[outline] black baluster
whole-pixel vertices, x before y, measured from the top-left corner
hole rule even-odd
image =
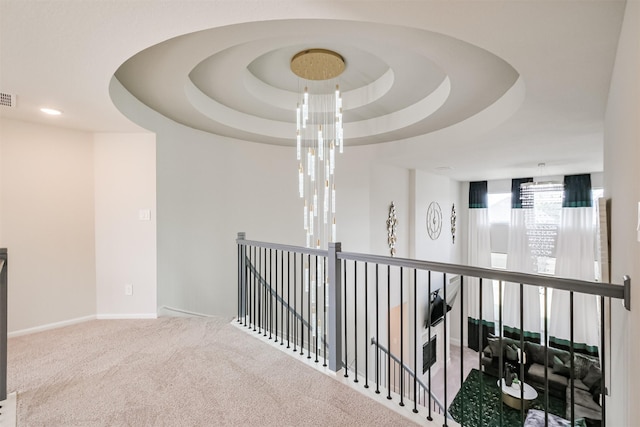
[[[257,290],[256,279],[257,281],[256,267],[257,259],[256,248],[254,245],[253,250],[254,257],[253,272],[253,309],[253,314],[251,323],[253,324],[253,331],[256,331],[256,326],[257,320],[256,316],[257,306]]]
[[[464,355],[463,332],[463,314],[462,305],[461,303],[460,318],[460,381],[461,386],[464,381]],[[464,276],[460,275],[460,301],[464,301]],[[480,342],[479,345],[479,353],[482,354],[482,337],[479,337]],[[461,399],[461,413],[464,414],[464,399]],[[446,301],[444,301],[445,306],[444,307],[445,313],[447,308]],[[483,365],[479,365],[480,367]]]
[[[327,258],[323,256],[323,276],[324,274],[323,281],[323,347],[324,361],[323,366],[326,367],[327,365],[327,338],[326,334],[327,324],[327,310],[326,312],[327,304]]]
[[[305,281],[304,274],[304,255],[305,254],[301,253],[301,290],[300,295],[301,293],[300,306],[301,310],[300,315],[300,355],[303,356],[304,354],[304,292],[304,279]]]
[[[429,395],[428,414],[427,418],[429,421],[433,421],[432,414],[432,407],[431,403],[432,399],[431,380],[431,363],[428,369],[428,389]],[[427,326],[428,324],[428,342],[431,343],[431,304],[429,304],[427,316],[428,321]],[[429,301],[431,298],[431,272],[429,269],[428,274],[428,295]]]
[[[301,253],[300,256],[300,356],[304,355],[304,254]]]
[[[312,342],[311,327],[312,329],[311,320],[311,291],[312,293],[311,284],[311,256],[309,253],[307,256],[308,271],[307,269],[307,282],[309,287],[308,291],[307,300],[308,311],[307,309],[308,317],[308,346],[307,359],[311,359],[311,348]]]
[[[241,278],[242,274],[241,259],[241,246],[239,243],[237,246],[237,276],[238,280],[237,295],[237,321],[241,323],[241,315],[242,293],[242,282]]]
[[[267,267],[268,269],[267,262],[267,248],[264,248],[264,261],[263,268],[264,266],[263,279],[263,286],[264,290],[263,295],[263,336],[267,337],[268,321],[269,307],[268,294],[266,286],[267,276]],[[270,282],[269,285],[270,288]]]
[[[284,345],[284,312],[285,308],[284,306],[285,302],[284,295],[284,254],[285,254],[284,250],[281,250],[281,269],[280,267],[281,275],[281,280],[280,282],[281,286],[280,299],[281,303],[280,318],[280,345]],[[288,300],[287,303],[288,305]]]
[[[414,405],[413,412],[418,413],[417,407],[417,403],[418,398],[417,393],[417,378],[418,372],[417,368],[418,350],[417,344],[418,340],[418,333],[417,302],[417,269],[414,269],[414,287],[413,291],[414,309],[414,346],[413,350],[414,358],[414,368],[413,395]]]
[[[404,334],[403,327],[403,308],[404,304],[403,295],[403,267],[400,267],[400,368],[400,401],[399,406],[404,406],[404,377],[403,372],[404,368],[403,349],[403,338]]]
[[[293,282],[293,310],[292,314],[293,318],[293,326],[292,330],[293,338],[293,352],[297,352],[297,318],[297,277],[298,279],[297,272],[297,258],[294,252],[293,257],[294,264],[293,269],[294,284]]]
[[[291,303],[290,294],[290,264],[291,252],[287,251],[287,323],[286,329],[287,341],[287,348],[290,348],[290,326],[291,310],[290,301]],[[294,265],[295,263],[295,257],[294,259]]]
[[[347,326],[348,322],[348,318],[347,311],[348,313],[347,294],[348,294],[347,289],[348,288],[347,281],[347,264],[346,259],[343,263],[344,302],[344,345],[345,349],[344,366],[344,377],[347,378],[348,376],[348,330]]]
[[[387,339],[388,337],[387,346],[387,386],[388,392],[387,399],[390,400],[392,399],[391,392],[391,339],[390,314],[391,308],[390,295],[391,297],[390,290],[391,285],[390,278],[390,264],[387,267]]]
[[[258,310],[257,318],[258,328],[258,334],[261,334],[262,318],[262,285],[261,281],[262,277],[262,248],[258,246],[258,253],[259,257],[258,261],[257,280],[258,300],[258,304],[257,308]]]
[[[571,393],[571,426],[575,426],[575,392],[574,351],[574,294],[571,290],[570,295],[570,348],[571,360],[570,367]]]
[[[274,333],[274,343],[278,343],[278,303],[279,299],[278,284],[282,282],[278,278],[278,251],[276,248],[275,255],[275,296],[274,300],[275,312],[274,320],[275,324]]]
[[[318,291],[317,293],[319,280],[318,261],[318,257],[316,254],[315,259],[315,269],[316,279],[314,288],[315,296],[315,346],[314,350],[315,356],[315,363],[319,363],[318,356],[318,335],[319,337],[318,328],[318,316],[319,318],[318,309]]]
[[[272,340],[272,334],[273,308],[272,304],[273,298],[272,299],[273,288],[273,267],[272,250],[270,247],[269,252],[269,259],[268,263],[269,277],[269,293],[268,316],[268,320],[267,324],[269,329],[269,339]]]
[[[379,384],[380,370],[379,355],[380,351],[379,346],[379,264],[376,263],[375,286],[376,290],[375,303],[375,313],[376,311],[375,319],[376,339],[375,337],[376,350],[375,355],[376,359],[375,363],[376,363],[375,369],[376,377],[376,388],[375,393],[380,395]]]
[[[605,297],[600,295],[600,311],[601,319],[600,317],[601,327],[601,340],[600,345],[601,367],[601,411],[602,427],[606,427],[606,400],[605,396],[607,396],[608,392],[606,388],[606,362],[605,355],[606,357],[605,344],[606,344],[605,335],[606,331],[605,326]]]
[[[368,335],[369,337],[368,330],[368,264],[369,263],[365,262],[364,267],[365,278],[364,279],[365,285],[364,289],[365,293],[365,337],[364,341],[365,345],[365,383],[364,387],[369,389],[368,380],[368,347],[369,349],[368,342]]]
[[[358,380],[358,360],[357,343],[358,339],[357,330],[357,289],[358,285],[357,280],[357,263],[358,262],[354,261],[354,343],[355,365],[354,373],[355,377],[354,381],[355,383],[359,382]]]
[[[482,352],[484,348],[483,323],[483,278],[479,278],[479,296],[480,294],[479,303],[479,336],[478,338],[479,342],[478,346],[479,350],[479,366],[482,370]],[[480,375],[480,419],[482,424],[483,417],[484,399],[484,375]],[[499,369],[500,373],[501,371],[500,367]]]
[[[443,273],[443,317],[443,330],[444,352],[444,409],[448,408],[448,404],[447,387],[448,383],[447,370],[447,355],[448,351],[447,332],[447,309],[446,305],[447,297],[447,288],[446,284],[447,282],[447,278],[446,273]],[[448,422],[446,412],[445,414],[445,421],[444,426],[446,427]]]
[[[544,360],[548,361],[548,321],[548,289],[546,286],[544,289]],[[549,399],[548,376],[548,370],[544,368],[545,384],[545,427],[548,427]]]
[[[499,327],[499,346],[500,350],[499,361],[499,375],[500,381],[503,381],[503,365],[504,361],[503,356],[503,322],[502,318],[503,312],[503,308],[502,304],[503,300],[503,282],[499,280],[499,300],[498,302],[499,308],[498,312],[499,316],[498,329]],[[500,409],[500,416],[499,420],[500,424],[500,427],[503,427],[503,408],[501,404]],[[483,300],[483,294],[479,297]],[[500,383],[500,389],[502,389],[502,383]]]
[[[520,395],[521,402],[524,402],[524,359],[524,322],[524,285],[522,282],[520,285],[520,355],[519,353],[520,372],[519,372],[521,383],[520,391],[521,397]],[[521,403],[521,424],[524,425],[525,413],[525,405]]]

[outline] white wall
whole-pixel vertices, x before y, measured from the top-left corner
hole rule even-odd
[[[126,317],[155,317],[157,305],[156,296],[157,281],[156,224],[156,170],[155,135],[142,133],[126,134],[102,133],[94,135],[95,193],[95,233],[97,314],[99,318]],[[150,220],[140,220],[140,210],[150,210]],[[133,286],[133,295],[125,295],[126,284]]]
[[[231,140],[214,136],[160,120],[155,124],[157,133],[158,301],[159,305],[200,313],[233,316],[237,310],[237,253],[235,241],[238,232],[246,232],[248,239],[299,245],[304,245],[304,232],[302,226],[302,205],[298,196],[295,149]]]
[[[390,256],[388,241],[387,221],[389,216],[389,209],[392,202],[394,203],[396,210],[397,226],[396,257],[405,258],[409,257],[410,237],[413,227],[410,221],[411,199],[409,177],[409,170],[381,164],[372,163],[369,170],[370,196],[369,216],[370,220],[369,228],[370,246],[366,252],[377,255]],[[351,221],[357,221],[357,217],[352,217]]]
[[[461,212],[459,184],[446,177],[418,170],[413,172],[415,177],[415,204],[414,208],[415,222],[414,234],[416,238],[414,252],[415,257],[419,259],[439,262],[456,263],[460,261],[460,247],[462,242],[458,231],[455,243],[453,242],[451,232],[451,213],[452,205],[455,204],[457,213]],[[435,240],[429,237],[426,226],[426,215],[428,207],[433,201],[439,204],[442,214],[442,228],[440,236]]]
[[[612,79],[605,120],[604,177],[605,198],[611,198],[611,270],[613,283],[621,283],[623,274],[630,274],[632,281],[631,303],[632,311],[627,313],[618,302],[613,302],[612,323],[612,358],[611,397],[607,403],[607,424],[613,426],[632,425],[640,419],[640,408],[637,404],[640,400],[640,366],[636,361],[640,348],[640,245],[636,232],[638,205],[640,201],[640,105],[640,1],[627,1],[626,8]]]
[[[417,170],[412,171],[414,191],[413,222],[413,234],[415,238],[412,256],[418,259],[430,261],[449,263],[460,263],[462,253],[461,248],[466,240],[462,238],[460,227],[460,212],[462,211],[460,183],[453,181],[446,177],[433,174],[424,171]],[[442,227],[440,236],[434,240],[428,235],[426,224],[426,214],[429,206],[433,201],[439,204],[442,214]],[[418,305],[418,323],[424,323],[429,299],[426,274],[418,274],[418,301],[423,303]],[[451,313],[449,327],[450,334],[449,338],[459,342],[459,312],[455,307]],[[442,286],[444,278],[442,274],[433,273],[431,282],[432,292]],[[457,217],[456,224],[456,238],[454,243],[451,232],[451,212],[453,203],[455,204]]]
[[[0,161],[1,185],[0,190],[2,231],[0,247],[7,247],[9,254],[9,308],[8,329],[12,332],[94,315],[96,307],[94,240],[93,161],[93,139],[89,133],[5,119],[0,119],[0,143],[2,154]]]

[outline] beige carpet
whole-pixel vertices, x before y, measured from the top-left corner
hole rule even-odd
[[[8,390],[18,392],[18,426],[191,426],[244,425],[249,426],[362,425],[414,425],[411,421],[362,395],[334,379],[311,368],[229,324],[229,319],[208,318],[163,317],[156,320],[98,320],[49,331],[10,339],[8,345]]]

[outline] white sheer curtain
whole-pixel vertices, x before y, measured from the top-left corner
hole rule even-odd
[[[589,194],[581,197],[581,201],[567,200],[568,195],[572,200],[571,189],[567,187],[569,177],[565,177],[565,201],[562,209],[556,253],[556,276],[591,281],[595,280],[596,238],[596,232],[594,220],[594,209],[591,205],[591,190],[590,179],[588,180]],[[597,296],[574,293],[573,301],[574,323],[574,349],[583,352],[596,355],[600,340],[600,328],[598,302]],[[570,294],[566,291],[553,290],[551,306],[549,332],[551,345],[562,348],[569,348],[570,338]]]
[[[491,268],[491,261],[490,229],[487,205],[487,181],[470,183],[469,206],[468,263],[472,266]],[[482,303],[482,322],[483,332],[481,341],[479,336],[480,316],[480,301],[479,278],[465,278],[466,285],[468,324],[468,346],[475,350],[482,350],[484,339],[488,333],[494,331],[494,304],[493,281],[483,280]]]
[[[530,178],[524,179],[513,179],[512,184],[512,204],[507,253],[507,270],[528,273],[536,272],[527,230],[526,215],[530,207],[523,207],[520,198],[520,184],[526,182],[532,182]],[[524,339],[529,341],[540,342],[540,328],[541,320],[539,287],[525,285],[523,291],[523,319]],[[504,335],[516,339],[520,339],[520,283],[506,282],[504,287],[503,308],[503,327]]]

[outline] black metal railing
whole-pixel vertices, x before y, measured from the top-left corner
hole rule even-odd
[[[336,372],[342,371],[344,376],[368,389],[375,384],[375,393],[386,392],[386,399],[398,399],[400,407],[410,400],[413,412],[423,414],[428,421],[439,415],[445,426],[453,419],[462,425],[474,425],[466,418],[471,406],[461,396],[474,368],[480,377],[480,395],[491,386],[504,393],[500,388],[504,370],[503,353],[499,354],[497,377],[484,377],[483,350],[486,331],[481,297],[479,307],[477,357],[469,358],[464,338],[466,331],[466,294],[471,290],[482,294],[483,286],[492,286],[496,280],[499,294],[498,318],[494,330],[500,349],[506,340],[503,334],[502,291],[506,282],[520,284],[520,331],[523,330],[523,289],[527,286],[543,287],[545,300],[543,353],[546,361],[549,356],[546,298],[548,288],[570,292],[571,337],[569,347],[571,356],[568,388],[572,401],[564,415],[575,423],[575,390],[573,293],[595,295],[600,298],[601,348],[605,349],[605,300],[621,299],[629,310],[631,280],[625,276],[623,285],[591,282],[452,264],[343,252],[339,243],[330,243],[328,251],[246,240],[244,233],[238,233],[238,321],[247,327],[298,352]],[[497,425],[523,424],[526,414],[524,384],[520,392],[519,420],[513,421],[514,412],[499,403]],[[436,335],[439,359],[418,371],[418,361],[424,359],[423,344]],[[546,369],[540,398],[546,426],[549,422],[549,379]],[[443,312],[436,320],[430,300],[435,291],[445,302]],[[606,395],[606,352],[602,351],[599,365],[602,371],[600,386]],[[452,291],[448,284],[457,281],[457,304],[450,313],[448,304]],[[490,404],[481,396],[479,405],[481,425],[483,409]],[[601,425],[605,425],[606,398],[602,398]],[[442,389],[437,397],[432,389],[432,377]],[[517,367],[521,379],[525,378],[525,362]],[[524,334],[519,334],[520,349],[524,349]],[[449,354],[457,347],[457,360]],[[458,335],[456,343],[450,336]]]
[[[441,415],[446,412],[444,406],[436,396],[431,394],[428,386],[424,384],[408,366],[401,364],[401,360],[392,354],[382,345],[372,338],[371,345],[375,346],[378,356],[377,360],[390,358],[392,362],[391,367],[391,375],[387,376],[387,366],[384,362],[376,367],[376,377],[382,382],[376,383],[377,391],[382,387],[397,395],[401,395],[414,403],[413,411],[417,413],[417,407],[420,406]],[[390,377],[390,382],[385,381],[387,377]],[[406,385],[406,387],[401,386],[401,384]]]

